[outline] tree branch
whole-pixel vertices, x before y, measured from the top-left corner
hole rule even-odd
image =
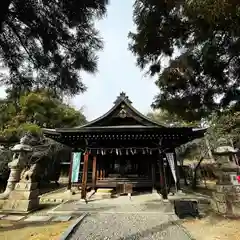
[[[13,0],[2,0],[1,3],[0,19],[0,34],[2,33],[3,29],[3,23],[6,19],[9,12],[9,7],[12,1]]]
[[[30,53],[22,40],[21,36],[19,35],[17,30],[13,24],[8,21],[7,23],[10,28],[11,28],[13,32],[17,37],[20,43],[28,55],[30,59],[31,59],[33,64],[34,64],[36,68],[38,68],[38,64],[36,64],[35,60]]]

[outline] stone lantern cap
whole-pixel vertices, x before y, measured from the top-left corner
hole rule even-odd
[[[216,148],[213,153],[216,155],[228,155],[235,154],[239,152],[239,150],[234,148],[230,146],[220,146]]]
[[[23,144],[19,143],[21,144],[17,144],[12,148],[10,149],[14,152],[32,152],[33,150],[31,146],[24,144]]]

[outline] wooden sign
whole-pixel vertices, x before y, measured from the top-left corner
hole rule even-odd
[[[124,189],[125,187],[124,192],[125,193],[130,194],[128,193],[132,194],[133,190],[133,185],[131,184],[125,184]]]
[[[174,153],[166,153],[166,157],[168,161],[172,174],[173,177],[176,184],[177,180],[176,171],[174,159]]]
[[[133,190],[133,185],[128,183],[120,183],[122,184],[117,184],[116,188],[117,192],[117,193],[122,194],[132,194]]]
[[[72,167],[71,171],[72,169],[71,176],[71,182],[74,183],[78,182],[79,178],[80,167],[81,157],[81,152],[75,152],[73,153],[72,162]]]
[[[236,175],[238,174],[232,174],[230,175],[231,183],[234,185],[239,185],[240,184],[239,180],[239,176]]]

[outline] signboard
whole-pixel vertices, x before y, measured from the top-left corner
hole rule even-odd
[[[236,174],[232,174],[230,175],[231,183],[234,185],[239,185],[240,183],[240,176],[239,176]]]
[[[131,184],[125,183],[125,184],[124,188],[125,186],[124,192],[130,194],[132,194],[133,190],[133,185]]]
[[[177,181],[176,172],[174,158],[174,153],[166,153],[166,157],[168,161],[172,174],[172,175],[176,184]]]
[[[72,183],[78,182],[80,168],[81,156],[81,152],[74,152],[73,154],[72,161],[72,165],[71,180]]]

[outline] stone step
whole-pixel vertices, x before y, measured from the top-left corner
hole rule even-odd
[[[113,189],[111,188],[98,188],[96,192],[97,193],[112,193],[113,191]]]
[[[106,193],[102,192],[104,193],[99,192],[97,193],[96,193],[90,198],[95,200],[98,199],[108,199],[112,198],[112,193]]]

